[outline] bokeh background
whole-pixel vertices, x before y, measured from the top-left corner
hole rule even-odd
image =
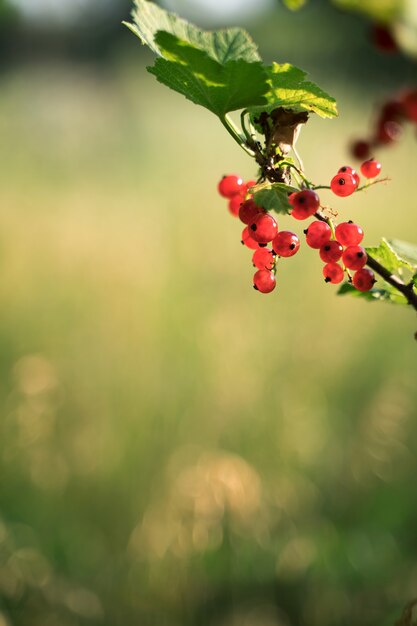
[[[407,602],[417,595],[417,377],[416,316],[405,308],[335,297],[335,289],[323,283],[318,255],[308,248],[280,266],[277,290],[267,297],[253,291],[250,253],[240,245],[240,228],[215,190],[221,174],[235,172],[252,178],[255,169],[213,116],[158,84],[145,70],[153,57],[120,22],[129,17],[130,3],[123,1],[0,1],[0,480],[0,626],[392,626]],[[377,103],[397,90],[416,82],[416,65],[402,55],[383,56],[369,44],[368,25],[361,17],[336,11],[325,1],[314,0],[300,13],[287,12],[276,0],[170,1],[168,6],[208,28],[238,23],[250,29],[265,59],[298,64],[339,101],[340,118],[332,122],[312,117],[298,144],[311,178],[324,183],[347,161],[349,140],[367,133]],[[363,224],[369,246],[385,235],[417,242],[416,137],[410,128],[399,145],[378,155],[391,182],[344,201],[327,197],[340,214]]]

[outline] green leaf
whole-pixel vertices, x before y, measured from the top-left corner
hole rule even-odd
[[[263,111],[270,112],[279,107],[288,108],[297,112],[310,111],[317,113],[320,117],[334,117],[338,115],[336,103],[335,99],[325,92],[313,82],[305,80],[306,73],[300,69],[289,64],[280,64],[275,63],[270,67],[266,68],[268,72],[268,81],[270,88],[266,95],[267,101],[267,106],[262,108],[260,107],[250,108],[251,115],[258,115]]]
[[[392,273],[397,275],[404,268],[410,271],[413,271],[413,265],[406,259],[401,257],[392,244],[392,241],[388,242],[386,239],[382,239],[380,245],[376,247],[367,247],[366,251]],[[412,255],[413,250],[412,246],[403,242],[394,242],[398,250],[410,248],[410,252]]]
[[[155,42],[165,58],[157,58],[154,66],[147,69],[150,73],[154,74],[161,83],[182,94],[188,99],[195,103],[205,107],[220,117],[224,117],[227,112],[249,107],[266,101],[263,95],[267,90],[266,73],[261,63],[250,63],[244,60],[219,62],[210,57],[206,52],[179,38],[167,32],[158,32],[155,37]]]
[[[291,206],[288,200],[288,194],[297,191],[297,189],[289,185],[282,183],[276,183],[269,188],[260,190],[254,194],[253,198],[256,204],[268,211],[274,211],[281,214],[290,214]]]
[[[403,261],[407,261],[412,267],[417,269],[417,245],[402,241],[400,240],[394,239],[388,241],[391,248]]]
[[[350,283],[344,283],[338,290],[338,295],[350,295],[369,301],[381,301],[390,302],[394,304],[398,304],[407,305],[408,303],[406,297],[390,285],[384,282],[384,288],[380,289],[375,288],[366,292],[362,292],[358,290]]]
[[[135,7],[132,12],[133,23],[124,22],[124,24],[159,56],[163,56],[163,52],[155,40],[156,35],[158,31],[165,31],[177,37],[206,52],[209,57],[222,64],[228,61],[243,59],[248,62],[261,61],[256,45],[245,30],[238,28],[214,31],[204,31],[176,15],[161,8],[149,0],[135,0]]]
[[[306,4],[307,0],[282,0],[283,4],[289,9],[295,11],[301,9]]]

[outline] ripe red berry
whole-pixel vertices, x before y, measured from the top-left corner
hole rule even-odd
[[[331,229],[329,225],[325,222],[317,221],[313,221],[308,227],[305,231],[307,244],[312,248],[316,249],[320,248],[331,239]]]
[[[331,189],[337,196],[341,197],[345,197],[353,194],[357,187],[355,179],[351,174],[347,173],[338,173],[332,179],[330,185]]]
[[[344,272],[341,266],[337,263],[332,262],[326,264],[323,268],[323,274],[326,283],[338,284],[343,280],[344,276]]]
[[[262,293],[270,293],[275,288],[276,284],[276,279],[274,273],[270,271],[266,270],[258,270],[254,275],[253,280],[253,284],[254,288]]]
[[[352,280],[354,287],[360,291],[369,291],[373,286],[376,281],[375,278],[374,273],[370,270],[366,268],[362,268],[355,272],[353,276]]]
[[[364,267],[367,261],[367,255],[365,250],[362,246],[354,245],[346,248],[343,253],[342,260],[346,268],[353,270],[358,270]]]
[[[225,175],[221,180],[218,185],[218,191],[223,197],[230,198],[234,195],[240,193],[244,188],[244,184],[242,178],[235,175]]]
[[[335,231],[337,239],[344,247],[358,245],[362,240],[364,236],[364,232],[360,226],[350,221],[348,222],[344,222],[337,225]]]
[[[255,250],[259,248],[260,248],[260,246],[251,236],[249,232],[248,227],[245,227],[242,232],[241,239],[241,243],[243,244],[250,249]]]
[[[247,194],[251,188],[256,185],[256,181],[254,180],[250,180],[244,183],[245,191]]]
[[[351,150],[352,156],[358,159],[365,159],[370,156],[371,145],[368,141],[362,140],[356,140],[351,146]]]
[[[274,267],[275,261],[275,253],[271,250],[267,248],[258,248],[254,253],[252,257],[252,262],[258,269],[265,270],[265,269],[270,270]]]
[[[230,198],[230,199],[228,203],[228,207],[229,211],[233,216],[238,217],[239,214],[239,210],[242,203],[243,199],[240,195],[241,194],[237,194]]]
[[[369,179],[377,177],[381,170],[381,164],[377,161],[373,159],[368,160],[363,162],[360,168],[362,175]]]
[[[299,239],[297,235],[289,231],[280,231],[273,240],[272,244],[273,248],[277,255],[284,257],[290,257],[296,254],[299,249],[300,245]]]
[[[405,114],[408,119],[413,122],[417,122],[417,90],[413,90],[407,92],[403,97],[403,102]]]
[[[331,240],[322,246],[319,251],[320,257],[325,263],[336,262],[341,258],[343,252],[343,248],[339,242],[335,240]]]
[[[255,203],[253,199],[249,199],[243,202],[241,201],[241,205],[239,211],[239,218],[242,222],[246,224],[250,224],[255,218],[259,213],[263,213],[265,211]]]
[[[320,199],[317,193],[312,190],[308,189],[289,195],[289,201],[293,208],[291,214],[295,219],[301,220],[306,219],[316,213],[320,206]]]
[[[381,121],[394,121],[398,123],[404,120],[405,115],[404,104],[399,100],[390,100],[384,104],[381,110],[381,115],[380,117]]]
[[[267,243],[273,240],[277,233],[278,229],[277,224],[275,220],[270,214],[266,213],[259,213],[252,221],[249,226],[249,231],[253,239],[259,243]]]
[[[356,171],[356,170],[349,166],[342,166],[338,171],[338,173],[347,173],[351,175],[354,179],[357,187],[359,186],[360,182],[360,178]]]

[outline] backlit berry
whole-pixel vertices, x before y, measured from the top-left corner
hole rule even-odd
[[[344,272],[341,266],[337,263],[332,262],[326,264],[323,268],[323,275],[325,279],[325,282],[335,284],[341,283],[344,277]]]
[[[230,199],[228,203],[228,207],[229,211],[233,216],[238,217],[239,213],[239,210],[243,200],[240,194],[236,194],[231,198]]]
[[[259,269],[263,270],[265,269],[270,270],[274,267],[275,261],[275,253],[271,250],[267,248],[258,248],[254,253],[252,257],[252,261],[255,266]]]
[[[332,240],[322,246],[319,251],[320,257],[325,263],[336,262],[342,257],[343,249],[340,243],[336,240]]]
[[[344,222],[337,225],[335,231],[337,240],[345,247],[350,246],[358,245],[362,240],[364,236],[364,232],[360,226],[350,221],[351,222]]]
[[[296,254],[299,249],[300,245],[299,239],[297,235],[289,231],[280,231],[273,240],[272,244],[273,248],[277,255],[284,257],[290,257]]]
[[[308,227],[305,232],[306,236],[306,242],[311,248],[318,249],[320,248],[331,239],[331,229],[329,225],[325,222],[317,221],[313,221]]]
[[[357,270],[353,276],[352,280],[354,287],[360,291],[365,292],[371,290],[375,282],[375,277],[373,272],[366,268]]]
[[[266,213],[259,213],[252,221],[249,226],[249,231],[253,239],[259,243],[267,243],[273,240],[277,233],[278,229],[277,224],[275,220],[270,214]]]
[[[346,268],[353,270],[358,270],[362,268],[366,264],[367,260],[367,255],[365,250],[362,246],[357,245],[353,246],[350,246],[345,249],[342,256],[342,260]]]
[[[375,140],[378,144],[391,144],[401,139],[403,132],[402,125],[395,121],[390,120],[388,121],[383,121],[379,122],[376,133]]]
[[[302,220],[314,215],[320,206],[320,200],[318,195],[315,191],[307,189],[293,194],[289,197],[289,201],[293,208],[291,214],[295,219]]]
[[[253,199],[249,199],[243,202],[241,201],[241,205],[239,209],[239,218],[242,222],[246,224],[250,224],[255,218],[258,214],[264,212],[262,208],[256,205]]]
[[[223,197],[230,198],[236,194],[241,193],[244,188],[244,184],[242,178],[235,175],[225,175],[221,180],[218,185],[218,191]]]
[[[243,244],[250,249],[255,250],[259,248],[260,248],[260,246],[250,235],[248,227],[245,227],[242,232],[241,239],[241,243]]]
[[[355,169],[349,166],[342,166],[338,171],[338,173],[347,173],[351,175],[352,175],[356,183],[356,186],[359,186],[360,182],[360,178],[358,174]]]
[[[262,293],[270,293],[275,288],[276,284],[276,279],[274,273],[270,271],[266,270],[258,270],[254,275],[253,280],[253,284],[254,288]]]
[[[347,173],[338,173],[332,179],[330,185],[331,189],[337,196],[341,197],[345,197],[353,194],[357,187],[355,179],[351,174]]]
[[[377,161],[373,159],[368,160],[363,162],[360,168],[361,172],[365,177],[369,179],[374,178],[378,176],[381,170],[381,164]]]

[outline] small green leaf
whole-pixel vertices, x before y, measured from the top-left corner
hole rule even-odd
[[[307,0],[282,0],[283,4],[289,9],[293,11],[295,11],[301,9],[306,4]]]
[[[315,83],[305,80],[306,73],[300,69],[289,64],[280,64],[275,63],[270,67],[266,68],[268,72],[268,81],[270,88],[266,96],[268,103],[266,107],[257,107],[250,110],[252,115],[258,114],[263,111],[270,112],[279,107],[287,108],[296,112],[309,111],[315,112],[322,117],[334,117],[338,115],[336,103],[335,99],[325,92],[319,87]]]
[[[369,301],[381,301],[390,302],[394,304],[398,304],[407,305],[408,303],[406,297],[389,284],[384,283],[384,288],[380,289],[375,288],[366,292],[362,292],[358,290],[350,283],[344,283],[338,290],[338,295],[350,295]]]
[[[275,183],[274,185],[266,189],[262,189],[254,194],[253,198],[256,204],[268,211],[274,211],[281,214],[290,214],[291,206],[288,200],[288,194],[297,191],[297,189],[289,185],[282,183]]]
[[[389,240],[388,242],[391,248],[403,261],[407,261],[413,268],[417,268],[417,245],[394,239],[396,240]]]
[[[149,72],[155,75],[159,81],[174,90],[184,95],[187,99],[208,109],[221,118],[228,112],[244,108],[265,102],[263,94],[267,91],[266,74],[261,63],[249,63],[245,60],[231,61],[222,64],[210,57],[206,52],[167,32],[158,32],[155,37],[155,42],[165,58],[158,58],[153,67],[148,68]]]
[[[163,56],[163,52],[155,40],[156,35],[158,31],[165,31],[177,37],[206,52],[210,58],[222,64],[228,61],[243,59],[248,62],[261,61],[256,45],[245,30],[238,28],[214,31],[204,31],[176,15],[161,8],[149,0],[135,0],[135,7],[132,12],[133,23],[124,22],[125,25],[159,56]]]
[[[411,263],[400,255],[399,254],[392,244],[393,242],[383,239],[378,247],[367,247],[366,251],[392,273],[395,274],[401,273],[402,268],[413,271],[413,267]],[[397,242],[397,244],[402,244],[403,247],[409,245],[402,242]],[[401,246],[397,246],[397,250],[401,250]],[[410,251],[412,254],[412,247],[410,247]]]

